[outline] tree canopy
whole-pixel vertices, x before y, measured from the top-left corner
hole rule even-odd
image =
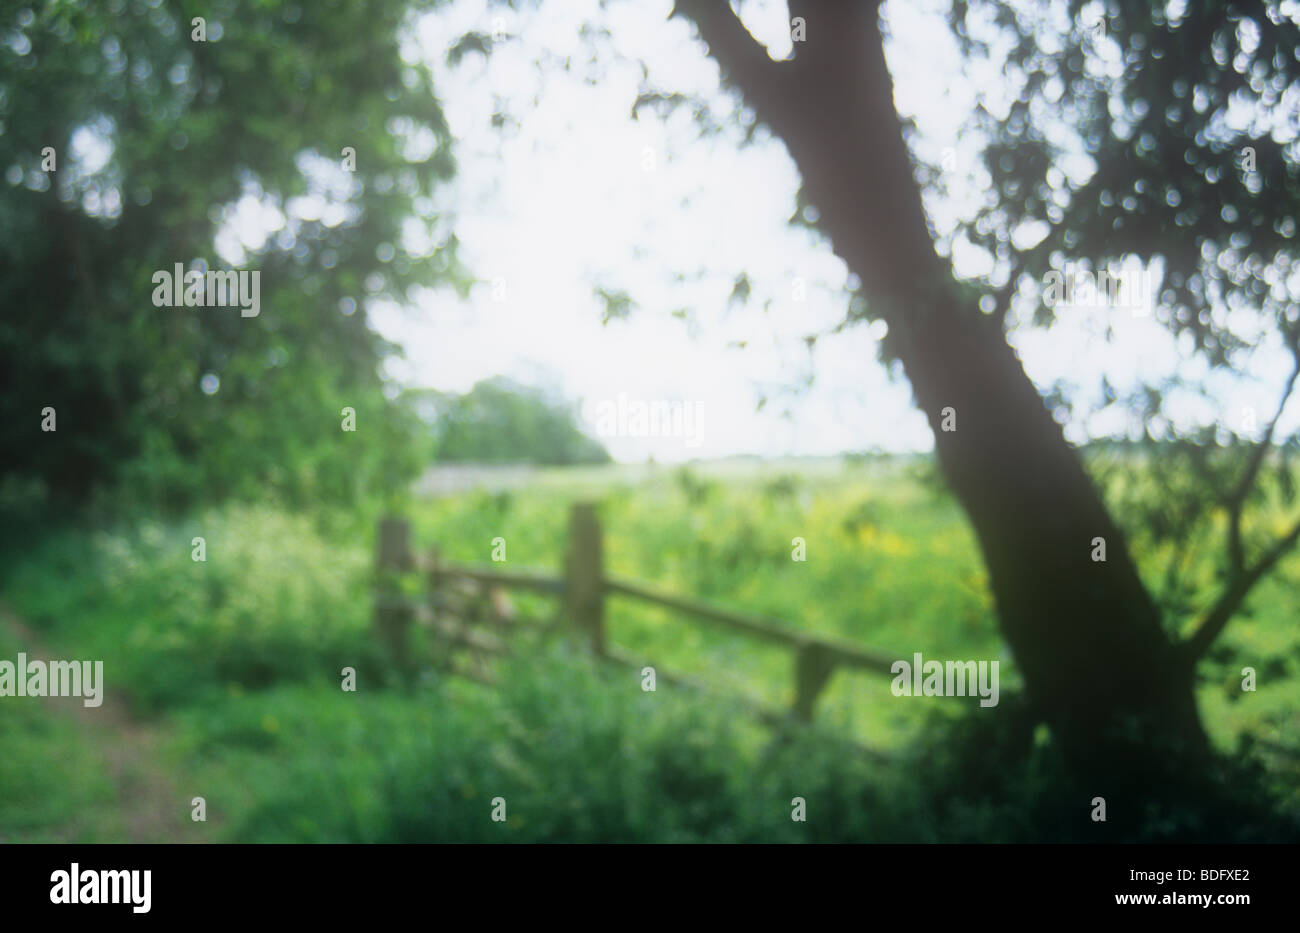
[[[422,391],[419,409],[434,431],[434,456],[438,462],[523,463],[558,465],[608,462],[611,458],[600,443],[584,435],[578,427],[573,407],[537,389],[529,388],[503,376],[477,382],[465,395]]]
[[[343,499],[400,485],[418,468],[415,419],[386,399],[378,364],[394,351],[367,326],[367,304],[440,283],[465,288],[453,238],[433,204],[436,191],[454,173],[450,136],[428,73],[402,63],[402,24],[431,5],[263,2],[165,3],[117,0],[93,4],[35,4],[6,13],[0,57],[0,305],[0,445],[6,452],[1,478],[10,501],[77,503],[99,488],[117,488],[163,508],[240,492],[279,492],[293,499]],[[151,276],[178,263],[193,269],[253,269],[261,271],[261,314],[243,318],[237,309],[154,307]],[[355,409],[357,434],[340,430],[343,408]],[[56,431],[42,430],[42,409],[56,411]],[[57,167],[44,169],[47,146]]]

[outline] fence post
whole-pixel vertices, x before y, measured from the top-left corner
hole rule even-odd
[[[588,638],[592,652],[602,656],[605,650],[602,535],[593,503],[575,503],[571,509],[568,547],[566,554],[564,604],[570,622],[578,632]]]
[[[428,552],[427,565],[424,569],[426,574],[428,603],[432,609],[437,601],[437,596],[441,579],[442,561],[440,548],[434,544]]]
[[[411,549],[411,530],[408,521],[390,517],[381,519],[378,531],[376,568],[379,579],[378,593],[379,597],[375,612],[375,624],[379,635],[398,669],[406,673],[412,663],[407,641],[409,628],[416,612],[405,596],[393,583],[390,575],[411,570],[415,564]]]
[[[795,717],[802,722],[811,722],[813,715],[813,711],[818,697],[828,681],[835,668],[835,658],[823,646],[815,643],[805,643],[798,648],[795,660],[795,698],[793,709]]]
[[[442,560],[440,548],[435,544],[429,549],[426,567],[422,568],[425,572],[426,588],[421,598],[423,604],[427,607],[430,630],[428,641],[433,666],[438,669],[452,670],[452,659],[450,649],[437,634],[443,622],[444,610],[448,605],[446,598],[442,591]]]

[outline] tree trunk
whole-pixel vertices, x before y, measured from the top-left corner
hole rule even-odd
[[[873,313],[890,325],[889,344],[902,363],[919,405],[930,420],[943,473],[974,527],[990,577],[1002,632],[1013,650],[1031,701],[1077,761],[1111,762],[1153,752],[1162,738],[1183,748],[1203,749],[1206,743],[1195,705],[1191,668],[1162,632],[1159,614],[1098,494],[993,318],[980,313],[935,250],[900,128],[874,4],[791,0],[791,14],[807,18],[808,36],[792,62],[772,62],[723,2],[679,0],[677,9],[695,21],[712,54],[763,120],[784,140],[802,175],[804,197],[819,210],[818,226],[830,237],[834,250],[859,277]],[[1106,561],[1092,561],[1093,538],[1106,539]],[[954,409],[957,430],[943,431],[944,408]]]
[[[973,524],[990,577],[1002,632],[1012,648],[1035,708],[1057,729],[1069,750],[1082,758],[1100,760],[1169,744],[1203,750],[1205,740],[1195,705],[1191,667],[1163,633],[1158,610],[1143,585],[1122,538],[1071,447],[999,331],[984,317],[934,314],[913,341],[903,361],[919,404],[930,418],[943,473]],[[942,408],[954,409],[956,431],[943,431]],[[1105,561],[1093,561],[1093,540],[1105,539]]]

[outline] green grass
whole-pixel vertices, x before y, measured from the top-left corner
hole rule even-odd
[[[120,822],[116,819],[114,789],[96,760],[82,753],[82,738],[75,722],[35,700],[5,698],[0,731],[0,842],[109,842],[120,838]],[[0,658],[12,659],[30,646],[0,630]]]
[[[95,532],[67,528],[32,542],[7,558],[2,597],[62,656],[104,660],[106,685],[167,738],[158,758],[185,794],[206,797],[211,821],[206,838],[243,841],[683,841],[1004,840],[1099,838],[1096,827],[1071,805],[1049,740],[1012,772],[993,771],[1002,737],[965,699],[895,699],[886,677],[842,671],[823,694],[815,732],[778,741],[732,702],[741,696],[783,706],[792,700],[791,656],[625,598],[609,602],[609,638],[633,658],[716,685],[704,698],[667,686],[645,694],[637,671],[597,670],[561,642],[537,642],[500,670],[496,689],[446,677],[399,690],[371,632],[372,516],[296,516],[268,506],[228,506],[171,527],[149,523]],[[452,559],[488,563],[495,537],[507,539],[507,568],[560,568],[570,501],[599,499],[609,571],[900,657],[1000,658],[1004,703],[1016,686],[1015,668],[1000,639],[976,546],[959,510],[917,467],[875,463],[820,465],[728,465],[699,469],[545,471],[523,489],[419,502],[412,511],[418,541]],[[1295,599],[1280,580],[1260,587],[1251,618],[1237,621],[1206,670],[1200,697],[1205,718],[1221,748],[1269,764],[1263,782],[1297,812],[1295,759],[1275,749],[1297,731]],[[73,724],[38,701],[9,701],[0,724],[0,837],[17,840],[120,839],[113,789]],[[1203,814],[1148,813],[1104,830],[1108,838],[1226,838],[1238,829],[1206,827]],[[1248,662],[1258,669],[1258,692],[1242,694],[1238,669]],[[520,608],[543,617],[556,611],[552,600],[520,598]],[[809,823],[790,822],[790,800],[807,800]],[[342,667],[358,670],[358,692],[340,689]],[[496,795],[508,801],[506,824],[488,818]],[[207,562],[191,560],[191,539],[206,538]],[[807,561],[790,559],[795,536],[806,541]],[[1243,837],[1258,838],[1267,821],[1240,826]],[[0,658],[19,650],[0,636]]]
[[[561,568],[569,502],[598,497],[608,572],[790,624],[791,629],[832,637],[898,657],[999,658],[1003,685],[1013,686],[1018,676],[996,628],[991,599],[971,534],[953,502],[879,468],[822,469],[806,479],[783,471],[730,465],[723,477],[666,468],[634,485],[623,482],[617,469],[587,469],[574,478],[555,471],[525,490],[430,501],[416,509],[417,538],[452,560],[489,562],[493,538],[507,539],[507,567]],[[693,620],[631,599],[613,598],[607,606],[610,641],[645,661],[775,705],[786,706],[794,699],[791,653],[701,625]],[[819,704],[822,715],[879,748],[897,746],[930,711],[962,702],[923,699],[901,704],[889,691],[889,678],[849,671],[836,674]],[[796,536],[806,542],[806,561],[791,559]]]
[[[124,690],[139,710],[149,710],[191,701],[234,685],[252,688],[311,677],[349,665],[373,670],[378,660],[369,631],[368,543],[361,539],[341,545],[327,541],[310,519],[263,507],[234,507],[212,512],[174,528],[144,522],[126,531],[68,531],[43,541],[39,551],[20,561],[7,577],[6,594],[13,606],[46,638],[60,645],[76,646],[77,656],[103,659],[108,683]],[[191,541],[198,535],[206,539],[206,562],[193,561]]]

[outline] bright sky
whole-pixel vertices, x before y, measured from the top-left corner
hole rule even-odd
[[[390,374],[403,384],[466,392],[477,380],[499,374],[550,387],[581,403],[587,430],[594,435],[601,402],[693,402],[700,421],[693,437],[601,437],[617,459],[671,461],[736,454],[818,455],[865,449],[929,450],[933,439],[904,379],[891,380],[875,355],[883,324],[828,335],[847,309],[846,268],[812,232],[788,226],[799,178],[782,145],[760,132],[754,145],[737,147],[738,130],[703,138],[685,106],[665,122],[649,107],[634,121],[629,114],[638,92],[650,88],[702,96],[719,119],[731,124],[731,97],[720,92],[717,69],[683,19],[668,21],[669,1],[610,2],[602,15],[595,0],[542,3],[537,10],[489,7],[480,0],[457,0],[421,21],[406,57],[431,67],[458,146],[459,173],[441,205],[462,245],[461,259],[481,282],[467,301],[440,290],[410,309],[371,304],[371,322],[407,350]],[[1061,379],[1094,390],[1102,371],[1120,388],[1187,366],[1172,337],[1148,315],[1115,309],[1066,311],[1051,332],[1014,332],[1013,339],[1040,389]],[[924,150],[938,163],[944,146],[954,146],[959,172],[969,165],[970,145],[955,134],[971,104],[971,80],[957,75],[957,52],[941,19],[946,3],[925,0],[887,6],[894,36],[889,52],[899,107],[917,119]],[[1266,422],[1287,369],[1281,350],[1263,348],[1255,382],[1223,385],[1216,404],[1183,403],[1177,417],[1239,424],[1248,405]],[[790,51],[785,3],[749,1],[741,10],[748,27],[778,58]],[[471,52],[456,68],[446,65],[445,51],[470,30],[508,35],[488,59]],[[638,305],[630,316],[604,324],[596,287],[628,293]],[[584,21],[607,22],[611,32],[594,61],[578,30]],[[1073,438],[1126,425],[1104,417],[1066,428]],[[938,229],[948,229],[960,205],[926,202]],[[955,262],[963,275],[982,271],[982,257],[954,248]],[[748,304],[728,300],[741,272],[753,283]],[[498,111],[506,116],[503,128],[491,125]],[[811,351],[802,338],[822,334]]]

